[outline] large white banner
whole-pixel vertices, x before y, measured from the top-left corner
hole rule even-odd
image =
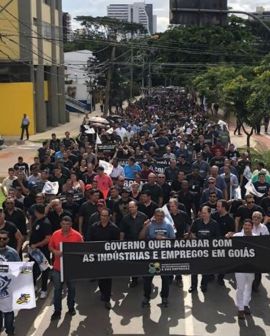
[[[10,312],[16,310],[31,309],[36,307],[36,302],[34,286],[33,281],[33,262],[0,262],[0,311],[5,312]]]

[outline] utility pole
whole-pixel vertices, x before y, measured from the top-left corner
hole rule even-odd
[[[144,89],[145,85],[145,54],[143,50],[143,57],[142,72],[142,89]]]
[[[115,58],[116,50],[116,46],[113,46],[111,56],[111,63],[108,71],[106,87],[105,96],[104,114],[104,116],[107,116],[109,111],[110,96],[111,88],[111,84],[113,68],[114,64],[113,65]]]
[[[130,75],[130,100],[134,99],[133,98],[133,94],[134,78],[134,52],[133,45],[131,45],[131,58]]]
[[[152,86],[152,73],[151,60],[149,60],[148,67],[148,86],[149,92]]]

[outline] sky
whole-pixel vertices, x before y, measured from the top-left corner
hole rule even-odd
[[[104,16],[106,15],[107,4],[124,3],[143,2],[143,0],[90,0],[63,0],[63,10],[69,12],[74,18],[78,15]],[[152,3],[154,8],[154,14],[156,14],[158,18],[157,20],[158,30],[160,32],[165,31],[169,23],[169,0],[150,0],[145,3]],[[236,10],[251,11],[255,11],[256,6],[263,6],[265,9],[270,10],[270,5],[269,1],[261,0],[229,0],[228,5]]]

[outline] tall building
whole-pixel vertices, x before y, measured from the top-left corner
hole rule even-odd
[[[69,13],[65,12],[63,14],[62,27],[63,25],[63,37],[64,43],[69,42],[72,40],[72,34],[71,19],[71,15]]]
[[[252,13],[252,14],[256,16],[260,19],[264,21],[270,22],[270,11],[266,11],[264,7],[260,6],[259,6],[257,7],[256,8],[256,12]],[[254,19],[250,17],[249,16],[250,20],[254,20]]]
[[[67,122],[69,117],[65,109],[65,87],[64,83],[65,75],[63,45],[62,16],[62,0],[15,0],[11,2],[7,0],[0,0],[0,31],[1,35],[0,44],[0,100],[1,104],[0,125],[0,134],[18,136],[23,113],[27,113],[30,119],[30,134],[45,131],[48,127]]]
[[[92,103],[91,85],[95,80],[94,76],[90,75],[88,66],[89,60],[95,58],[92,52],[88,50],[77,50],[79,51],[66,52],[64,53],[65,63],[65,71],[66,83],[65,87],[66,99],[66,109],[71,112],[83,112],[90,111]]]
[[[132,4],[110,4],[107,8],[107,16],[113,18],[124,21],[139,23],[143,25],[146,29],[149,35],[155,33],[154,29],[155,25],[153,13],[153,4],[146,4],[143,2],[136,2]]]
[[[170,24],[179,24],[187,26],[196,25],[194,26],[215,25],[225,25],[227,22],[227,13],[211,13],[188,11],[189,9],[194,10],[198,9],[207,10],[227,10],[227,0],[174,0],[170,0]]]

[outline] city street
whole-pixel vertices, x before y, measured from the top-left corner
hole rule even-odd
[[[266,336],[270,334],[270,312],[269,301],[270,279],[267,274],[263,280],[263,286],[259,292],[253,295],[251,306],[253,314],[244,321],[238,321],[234,301],[235,293],[233,276],[228,275],[225,288],[218,285],[214,282],[209,284],[209,291],[204,296],[199,289],[197,293],[189,294],[187,291],[190,285],[190,276],[184,276],[184,289],[179,289],[174,282],[171,287],[169,308],[161,308],[159,293],[159,277],[155,278],[151,305],[150,309],[141,307],[142,295],[142,279],[137,288],[128,288],[128,281],[123,279],[113,281],[112,311],[107,311],[100,300],[96,282],[78,282],[77,289],[77,315],[72,318],[68,315],[65,301],[63,299],[63,309],[61,321],[50,323],[50,317],[53,311],[52,303],[52,290],[46,301],[38,300],[38,308],[29,312],[23,311],[19,314],[16,320],[17,335],[36,336],[58,336],[62,335],[81,336],[104,336],[108,335],[121,336],[150,335],[163,336],[167,335],[188,336],[202,336],[206,335],[221,336],[229,335],[252,336]]]

